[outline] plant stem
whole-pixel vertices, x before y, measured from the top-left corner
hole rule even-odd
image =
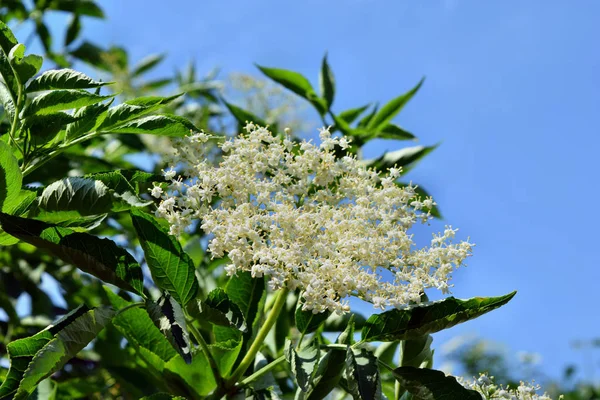
[[[286,302],[289,289],[283,288],[279,293],[275,302],[265,322],[259,331],[251,346],[239,365],[228,380],[225,383],[226,387],[231,387],[240,379],[253,362],[263,343],[267,335],[275,323]]]
[[[249,376],[240,382],[242,385],[246,385],[251,382],[268,372],[274,368],[282,362],[285,361],[285,356],[280,356],[280,357],[276,359],[259,370]]]
[[[223,379],[221,375],[215,360],[210,352],[208,345],[201,334],[198,330],[193,324],[193,321],[188,321],[188,328],[202,349],[209,363],[212,372],[216,382],[218,386],[222,386]]]

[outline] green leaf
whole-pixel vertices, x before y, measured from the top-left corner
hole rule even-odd
[[[12,48],[18,44],[18,42],[12,31],[10,29],[5,23],[0,20],[0,48],[7,56]]]
[[[423,83],[424,82],[424,78],[419,81],[417,85],[406,93],[392,100],[383,106],[373,117],[366,126],[368,130],[379,132],[395,117],[417,92]]]
[[[115,312],[110,308],[103,308],[89,309],[84,305],[67,315],[45,330],[32,337],[21,339],[10,343],[7,348],[11,362],[11,368],[7,377],[0,388],[0,398],[11,397],[15,399],[26,399],[39,382],[57,371],[89,343],[110,321]]]
[[[400,353],[399,366],[409,366],[422,368],[425,367],[427,368],[431,366],[433,362],[433,351],[431,346],[433,339],[431,335],[426,335],[418,338],[402,340]]]
[[[73,115],[77,120],[66,127],[66,133],[67,139],[74,139],[84,134],[95,130],[95,127],[99,125],[103,121],[107,114],[107,111],[112,103],[113,99],[109,102],[105,103],[95,104],[78,109]]]
[[[258,306],[262,297],[265,293],[265,283],[264,278],[253,278],[249,272],[238,272],[237,274],[231,277],[225,289],[228,296],[240,309],[244,317],[248,327],[252,327],[258,312]]]
[[[7,211],[14,207],[20,193],[22,184],[22,174],[19,167],[17,159],[13,155],[11,147],[4,142],[0,140],[0,211]]]
[[[77,118],[64,112],[57,112],[52,114],[42,115],[33,115],[23,120],[23,129],[29,129],[33,143],[38,146],[44,145],[55,137],[61,130],[65,129],[68,124],[75,122]]]
[[[58,10],[65,11],[78,14],[96,18],[104,18],[104,14],[102,10],[94,1],[90,0],[55,0],[50,3],[48,9]]]
[[[373,353],[365,349],[355,349],[348,347],[346,355],[346,373],[348,384],[348,388],[354,399],[371,400],[379,400],[381,397],[381,382],[379,369],[376,358]]]
[[[366,109],[370,107],[370,103],[366,105],[361,107],[349,109],[342,112],[338,114],[338,117],[345,121],[348,124],[350,124],[356,120]]]
[[[212,392],[216,387],[216,383],[206,356],[201,352],[193,353],[193,361],[191,365],[187,365],[181,357],[175,357],[165,364],[165,369],[162,375],[168,379],[174,374],[179,377],[196,393],[201,396],[205,396]],[[196,398],[199,396],[189,396],[186,398]]]
[[[58,398],[57,392],[58,386],[56,382],[49,378],[45,378],[47,379],[42,380],[33,391],[27,398],[29,400],[54,400]]]
[[[31,55],[25,56],[25,47],[23,44],[19,44],[13,48],[9,54],[9,61],[18,75],[21,83],[24,84],[39,71],[43,62],[43,58],[36,55]]]
[[[379,171],[386,171],[393,167],[403,167],[403,172],[405,173],[412,168],[415,163],[437,148],[438,144],[433,146],[420,146],[408,147],[395,151],[387,152],[376,160],[366,160],[364,161],[367,166],[376,168]]]
[[[15,107],[11,92],[6,85],[2,82],[0,82],[0,103],[8,117],[11,124],[14,119],[15,113]]]
[[[477,297],[466,300],[458,299],[451,297],[442,300],[407,306],[402,309],[395,309],[379,314],[371,315],[362,330],[362,340],[370,342],[375,341],[390,341],[410,339],[420,337],[443,330],[475,318],[504,305],[513,298],[517,292],[513,292],[499,297]]]
[[[172,346],[177,351],[187,364],[192,364],[191,347],[184,314],[180,304],[168,293],[164,293],[155,304],[152,300],[147,300],[146,305],[150,317],[156,326],[167,339]]]
[[[105,51],[99,47],[93,44],[88,42],[83,42],[78,48],[71,52],[72,55],[77,58],[97,68],[107,72],[111,72],[111,66],[108,64],[107,59],[108,58]]]
[[[300,96],[310,101],[317,109],[321,115],[325,114],[327,107],[324,100],[319,97],[308,80],[302,74],[288,70],[264,67],[257,65],[261,72],[271,79]]]
[[[36,28],[36,32],[47,54],[52,52],[52,37],[47,27],[41,19],[35,20]]]
[[[342,378],[342,374],[346,366],[346,362],[347,352],[340,349],[330,349],[320,361],[312,381],[311,387],[306,397],[307,400],[315,400],[325,398],[338,384]],[[336,344],[344,344],[350,346],[353,342],[353,338],[355,326],[354,319],[354,314],[351,314],[345,326],[344,331],[340,334],[336,340]]]
[[[318,343],[313,342],[302,348],[298,353],[295,349],[291,341],[287,339],[285,349],[285,356],[291,367],[292,373],[299,387],[303,392],[307,392],[309,390],[316,367],[319,361],[320,353]]]
[[[373,138],[387,139],[398,140],[413,140],[417,138],[413,134],[394,124],[388,123],[382,130],[373,135]]]
[[[305,311],[302,310],[302,304],[298,304],[298,306],[295,312],[295,316],[296,326],[298,330],[302,335],[313,332],[319,328],[327,319],[332,312],[327,311],[315,314],[311,310]]]
[[[104,130],[105,133],[140,134],[152,134],[161,136],[182,137],[190,134],[190,131],[200,131],[190,122],[184,118],[173,115],[154,115],[138,119],[132,121],[114,128]]]
[[[245,126],[247,122],[251,122],[259,126],[266,127],[268,124],[264,120],[257,116],[241,108],[227,102],[223,100],[223,102],[237,121],[241,127]]]
[[[136,347],[142,347],[149,350],[165,362],[176,356],[178,354],[165,337],[154,324],[148,313],[144,308],[130,308],[114,317],[113,324],[130,343]],[[121,298],[105,285],[103,288],[110,302],[115,309],[122,309],[132,303]]]
[[[95,236],[84,233],[75,232],[71,229],[59,227],[36,220],[23,218],[0,213],[0,223],[4,231],[24,241],[49,252],[63,261],[77,267],[83,271],[95,276],[104,281],[115,285],[123,289],[135,292],[143,296],[143,279],[140,266],[126,250],[117,246],[112,240],[99,238]]]
[[[72,14],[65,36],[64,46],[66,47],[70,45],[74,41],[75,41],[81,31],[81,23],[80,18],[78,14]]]
[[[152,69],[157,65],[164,59],[165,55],[163,54],[154,54],[146,57],[133,67],[131,74],[131,77],[137,77]]]
[[[189,257],[183,250],[180,243],[163,228],[152,216],[137,209],[132,209],[130,212],[134,227],[136,231],[145,254],[146,260],[155,283],[160,288],[168,292],[179,303],[185,307],[189,301],[195,298],[199,288],[195,275],[195,268]]]
[[[214,359],[218,366],[220,374],[225,377],[229,375],[233,368],[243,346],[243,342],[241,340],[233,343],[238,343],[231,346],[222,346],[222,343],[217,342],[216,344],[209,345],[210,351]]]
[[[21,119],[33,115],[41,115],[53,113],[57,111],[66,110],[92,105],[114,97],[114,95],[102,96],[90,93],[83,90],[66,89],[64,90],[53,90],[38,96],[21,112]]]
[[[247,328],[244,316],[239,307],[233,302],[222,288],[216,288],[208,294],[207,299],[202,301],[198,300],[196,304],[198,307],[192,307],[192,316],[196,319],[209,322],[216,325],[234,328],[242,332],[247,332]]]
[[[459,384],[455,378],[451,376],[446,376],[443,372],[430,369],[421,369],[413,367],[400,367],[392,371],[392,372],[397,381],[401,384],[402,388],[412,394],[414,400],[481,400],[483,396],[476,391],[468,389]]]
[[[98,130],[107,130],[118,126],[161,108],[182,95],[176,95],[169,97],[158,97],[154,96],[137,98],[109,109],[107,113],[106,117],[98,127]]]
[[[56,89],[85,89],[101,87],[111,83],[109,82],[102,82],[96,81],[82,73],[71,69],[59,69],[46,71],[32,81],[27,88],[27,92],[31,93],[32,92]]]
[[[344,330],[348,325],[351,319],[357,329],[361,329],[365,322],[366,322],[366,318],[362,314],[354,313],[348,313],[343,315],[339,315],[334,313],[327,319],[324,325],[323,332],[340,332]]]
[[[65,211],[76,211],[82,216],[103,214],[112,211],[114,197],[109,189],[102,181],[92,179],[77,177],[65,178],[48,185],[43,191],[39,199],[39,209],[50,212]]]
[[[333,73],[329,66],[327,62],[327,55],[325,55],[322,61],[322,64],[319,79],[321,95],[324,99],[326,103],[328,111],[330,109],[334,99],[335,91],[335,81]]]
[[[152,92],[162,88],[168,85],[172,82],[172,78],[166,78],[162,79],[159,79],[144,83],[144,84],[139,87],[139,90],[143,92]]]

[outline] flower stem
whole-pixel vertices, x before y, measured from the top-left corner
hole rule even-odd
[[[283,288],[279,293],[265,322],[257,334],[257,335],[251,346],[239,365],[226,382],[226,387],[232,387],[243,375],[253,362],[263,343],[267,335],[275,323],[286,302],[289,289]]]
[[[145,304],[144,302],[135,302],[137,303],[132,303],[120,309],[116,312],[115,317],[130,309],[138,307],[142,307],[146,305]]]
[[[274,368],[282,362],[285,361],[285,356],[280,356],[280,357],[276,359],[251,375],[246,378],[240,382],[242,385],[246,385],[250,383],[260,377]]]

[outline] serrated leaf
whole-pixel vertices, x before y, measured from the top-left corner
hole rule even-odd
[[[154,281],[158,287],[168,292],[179,303],[185,307],[189,301],[195,298],[199,288],[195,275],[195,268],[191,260],[175,237],[171,236],[152,216],[137,209],[132,209],[130,212],[134,227],[137,233]]]
[[[214,377],[207,359],[203,352],[193,352],[193,360],[191,365],[186,364],[181,357],[173,357],[170,361],[166,363],[162,376],[168,380],[172,379],[172,375],[176,375],[178,379],[180,379],[190,388],[185,388],[195,394],[186,396],[186,398],[196,398],[199,396],[205,396],[212,392],[216,387],[216,383]],[[184,388],[178,387],[179,390]],[[182,383],[178,382],[179,385]]]
[[[32,92],[56,89],[85,89],[101,87],[110,84],[110,82],[102,82],[96,81],[82,73],[74,70],[65,68],[65,69],[52,70],[46,71],[32,81],[27,88],[27,92],[31,93]]]
[[[38,383],[58,370],[88,344],[110,321],[115,312],[110,308],[102,308],[90,309],[85,306],[81,306],[41,332],[32,337],[21,339],[11,343],[7,347],[11,361],[11,369],[7,378],[0,388],[0,398],[26,399]]]
[[[69,46],[72,42],[76,40],[81,30],[81,23],[80,18],[78,14],[73,14],[69,22],[67,30],[65,34],[65,38],[64,45],[65,47]]]
[[[431,347],[433,340],[432,335],[426,335],[418,338],[402,340],[400,349],[399,366],[411,366],[421,368],[430,367],[433,362],[433,351]]]
[[[320,355],[318,344],[316,342],[312,342],[298,351],[294,347],[291,341],[286,340],[285,351],[285,356],[291,367],[291,370],[298,386],[303,392],[307,392],[309,390],[316,367],[319,361]]]
[[[163,54],[154,54],[148,56],[142,60],[132,68],[131,77],[137,77],[152,69],[157,65],[164,59],[165,55]]]
[[[81,216],[102,214],[111,211],[114,198],[109,189],[102,181],[93,179],[76,177],[62,179],[47,186],[40,195],[38,204],[40,209],[51,212],[62,211],[77,211]]]
[[[386,104],[368,121],[367,129],[376,132],[380,131],[395,117],[417,92],[423,83],[425,81],[423,77],[416,86],[407,92],[397,97]]]
[[[402,309],[395,309],[379,314],[371,315],[362,330],[362,341],[388,341],[403,340],[421,337],[456,325],[478,317],[504,305],[510,301],[517,291],[498,297],[477,297],[466,300],[457,299],[452,296],[442,300],[407,306]]]
[[[172,396],[171,394],[160,392],[161,393],[156,393],[152,395],[143,397],[139,400],[185,400],[185,398],[180,396]]]
[[[145,309],[137,307],[138,308],[131,308],[115,316],[113,320],[113,324],[130,343],[136,347],[142,347],[149,350],[165,362],[166,362],[178,354],[165,337],[154,324],[148,313]],[[125,300],[120,297],[107,287],[103,287],[112,306],[118,310],[124,308],[132,303]]]
[[[92,105],[114,97],[114,95],[102,96],[90,93],[84,90],[66,89],[62,90],[53,90],[38,96],[21,112],[21,119],[33,115],[41,115],[53,113],[57,111],[67,110]]]
[[[243,342],[241,340],[232,346],[223,346],[218,342],[214,344],[209,345],[209,348],[214,360],[217,364],[220,374],[225,377],[230,374],[243,346]]]
[[[184,314],[180,304],[168,293],[163,293],[156,303],[149,300],[146,303],[148,313],[155,325],[184,360],[188,364],[192,363],[191,347]]]
[[[377,360],[373,353],[365,349],[355,349],[348,347],[346,354],[346,375],[348,384],[348,388],[354,399],[359,400],[377,400],[381,399],[381,380]]]
[[[335,92],[335,79],[332,71],[327,62],[327,55],[325,55],[322,61],[322,64],[319,79],[321,95],[325,100],[328,111],[333,103]]]
[[[23,85],[38,72],[42,65],[43,61],[42,57],[35,55],[29,55],[25,56],[25,47],[23,44],[19,44],[12,48],[9,54],[9,60],[14,69],[17,73],[20,81]]]
[[[94,128],[101,123],[106,116],[108,110],[113,100],[109,102],[105,103],[95,104],[78,109],[72,116],[78,120],[66,126],[66,135],[67,139],[71,140],[96,129]]]
[[[41,249],[45,250],[67,263],[74,265],[83,271],[95,276],[104,281],[115,285],[123,289],[135,292],[143,296],[143,279],[140,266],[126,250],[117,246],[112,240],[99,238],[90,234],[75,232],[70,229],[60,227],[40,221],[12,216],[0,212],[0,223],[4,231],[16,237]]]
[[[223,102],[228,109],[237,121],[240,126],[245,126],[247,122],[251,122],[259,126],[266,127],[268,124],[264,120],[248,111],[227,102],[223,100]]]
[[[327,319],[331,315],[331,311],[327,311],[315,314],[311,310],[303,311],[301,302],[299,303],[297,308],[295,312],[295,318],[296,326],[299,332],[303,335],[313,332],[319,328]]]
[[[152,134],[161,136],[182,137],[190,134],[190,130],[196,132],[199,130],[190,122],[184,118],[172,115],[153,115],[134,120],[113,128],[108,128],[102,132],[107,133],[138,134]]]
[[[423,369],[412,367],[400,367],[393,370],[392,373],[401,386],[411,394],[413,399],[418,400],[481,400],[483,396],[476,391],[468,389],[459,384],[455,378],[451,376],[446,376],[443,372],[430,369]]]
[[[181,96],[180,94],[175,96],[167,97],[149,97],[137,98],[109,109],[107,113],[106,117],[98,127],[99,130],[105,130],[113,128],[126,123],[161,108],[173,100]]]
[[[52,114],[42,115],[33,115],[23,120],[23,129],[29,129],[33,143],[38,146],[44,145],[55,137],[61,130],[66,129],[67,125],[76,121],[77,121],[77,118],[70,114],[63,112],[57,112]]]
[[[21,190],[22,182],[22,174],[17,161],[13,154],[11,147],[0,139],[0,211],[7,211],[13,208]]]

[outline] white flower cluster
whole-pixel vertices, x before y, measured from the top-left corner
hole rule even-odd
[[[458,377],[458,381],[465,387],[476,391],[482,394],[484,400],[490,400],[495,399],[518,400],[553,400],[545,393],[541,395],[536,393],[542,388],[538,385],[521,382],[517,388],[504,387],[494,384],[493,378],[481,373],[481,376],[473,381],[467,381]]]
[[[156,215],[169,221],[172,234],[178,235],[195,220],[200,220],[202,229],[213,236],[208,245],[213,257],[228,255],[232,263],[225,268],[229,276],[239,271],[250,271],[254,277],[268,276],[271,288],[303,289],[304,309],[317,313],[328,310],[340,313],[348,311],[348,296],[355,296],[370,302],[377,308],[400,307],[419,300],[423,289],[436,288],[447,294],[452,270],[462,264],[471,252],[472,244],[467,241],[452,243],[456,230],[448,226],[443,233],[434,235],[429,247],[417,249],[409,230],[417,221],[427,222],[431,217],[427,209],[435,205],[431,198],[418,198],[412,185],[404,187],[394,184],[401,170],[392,168],[387,176],[381,177],[377,171],[366,167],[354,157],[335,158],[334,146],[346,148],[349,142],[345,137],[332,137],[328,129],[320,130],[321,146],[308,142],[296,143],[290,139],[273,136],[267,129],[250,124],[246,126],[247,133],[220,144],[224,155],[218,167],[204,159],[203,147],[209,136],[203,133],[197,133],[175,143],[176,153],[171,161],[172,167],[163,174],[171,182],[167,190],[155,185],[151,195],[162,199]],[[175,167],[179,168],[184,178],[176,177]]]

